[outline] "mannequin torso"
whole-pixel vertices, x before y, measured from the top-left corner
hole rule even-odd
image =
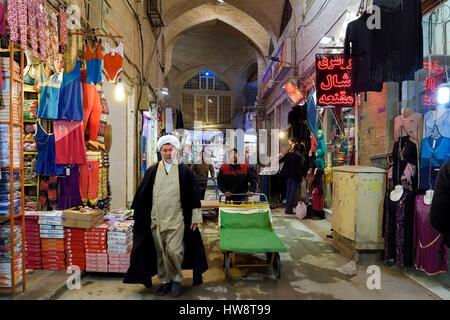
[[[399,185],[396,185],[394,189],[390,194],[390,199],[395,202],[400,200],[404,192],[403,186]]]

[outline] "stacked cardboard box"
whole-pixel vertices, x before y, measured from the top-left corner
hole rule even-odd
[[[69,228],[65,228],[65,240],[66,256],[67,266],[78,266],[82,272],[83,271],[86,270],[86,263],[85,240],[85,229]]]
[[[11,248],[11,236],[10,223],[7,223],[0,225],[0,288],[10,288],[12,285],[12,280],[14,276],[16,285],[21,282],[23,277],[22,268],[22,230],[20,226],[16,225],[14,227],[13,237],[14,241],[14,260],[12,259]],[[13,275],[11,272],[11,266],[12,262],[14,264],[13,269]]]
[[[103,224],[94,228],[86,230],[85,235],[86,261],[86,271],[95,272],[108,272],[108,260],[107,243],[108,225]]]
[[[108,246],[109,264],[108,271],[112,273],[126,273],[129,267],[130,263],[130,254],[132,247],[132,222],[125,221],[127,222],[114,222],[108,229]]]
[[[62,211],[56,211],[40,215],[39,219],[41,243],[42,245],[42,254],[43,270],[65,270],[66,266],[65,256],[64,229],[62,225]]]
[[[26,269],[35,269],[39,270],[43,268],[42,261],[42,251],[40,235],[39,216],[32,212],[27,212],[25,215],[25,240],[26,262]]]

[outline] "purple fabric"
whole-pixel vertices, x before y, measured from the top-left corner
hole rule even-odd
[[[59,182],[59,190],[58,205],[57,210],[63,210],[78,206],[83,205],[80,194],[79,181],[80,172],[78,165],[74,165],[70,167],[70,175],[61,177],[58,178]]]
[[[443,237],[431,225],[429,221],[429,214],[431,206],[424,203],[424,196],[422,195],[416,196],[414,224],[414,239],[416,258],[415,260],[416,268],[425,272],[430,275],[433,275],[439,273],[447,273],[447,262],[448,250],[443,244]]]

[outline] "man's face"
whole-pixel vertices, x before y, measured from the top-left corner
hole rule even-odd
[[[176,158],[177,150],[173,145],[167,144],[162,146],[160,151],[161,155],[162,158],[165,162],[170,163]]]
[[[238,157],[238,153],[235,151],[231,151],[229,155],[230,155],[230,159],[232,163],[237,163]]]

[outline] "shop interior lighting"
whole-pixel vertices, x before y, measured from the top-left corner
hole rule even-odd
[[[279,136],[280,139],[283,139],[285,137],[285,133],[282,131],[280,131]]]
[[[168,88],[162,88],[161,90],[161,94],[163,95],[167,95],[165,96],[169,95],[169,93]]]
[[[125,90],[124,83],[123,85],[122,79],[119,78],[118,82],[115,87],[115,99],[118,101],[124,101],[125,99],[125,94],[126,96]]]
[[[445,105],[449,103],[450,101],[450,84],[447,82],[445,82],[438,87],[437,98],[438,104],[443,105]]]
[[[320,40],[320,44],[325,45],[327,45],[334,41],[334,37],[326,35]]]
[[[222,3],[226,2],[223,0],[217,0],[218,2]]]

